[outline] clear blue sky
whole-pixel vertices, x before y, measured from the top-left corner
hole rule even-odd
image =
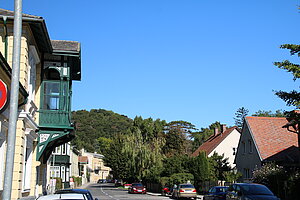
[[[287,59],[298,62],[298,58],[289,56],[289,51],[280,49],[279,46],[286,43],[299,44],[300,34],[300,14],[298,9],[299,1],[294,0],[143,0],[23,0],[23,13],[41,16],[45,19],[51,40],[72,40],[81,42],[82,48],[82,82],[74,82],[73,105],[73,110],[86,109],[86,110],[102,108],[126,115],[131,118],[138,116],[164,119],[168,121],[179,120],[185,120],[195,124],[197,128],[206,127],[216,121],[230,125],[234,125],[233,117],[238,108],[243,107],[247,108],[251,114],[259,110],[290,110],[281,99],[274,95],[273,90],[283,90],[290,91],[299,87],[299,82],[294,82],[291,75],[284,71],[275,67],[272,62]],[[2,8],[13,10],[13,0],[1,2]]]

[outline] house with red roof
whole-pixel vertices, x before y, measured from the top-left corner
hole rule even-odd
[[[228,161],[231,167],[235,167],[234,161],[237,147],[238,147],[238,143],[240,138],[240,130],[236,126],[228,128],[227,129],[226,125],[221,125],[221,129],[220,131],[216,128],[215,127],[214,133],[211,137],[206,140],[195,152],[193,152],[192,156],[196,156],[202,151],[206,152],[206,154],[208,157],[212,156],[215,152],[220,155],[224,154],[224,158],[228,158]]]
[[[300,156],[298,147],[298,143],[297,134],[286,129],[288,128],[283,128],[288,122],[287,118],[279,117],[256,117],[250,116],[245,118],[241,135],[237,150],[237,154],[235,160],[236,166],[238,171],[242,173],[242,178],[244,182],[252,178],[252,173],[255,169],[259,169],[263,164],[264,162],[268,162],[273,161],[280,165],[285,166],[285,165],[292,166],[299,164],[299,160]]]

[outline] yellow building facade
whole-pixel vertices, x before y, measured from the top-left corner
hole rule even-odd
[[[14,160],[13,178],[11,196],[11,200],[20,199],[33,199],[45,193],[47,184],[47,163],[39,160],[47,160],[48,158],[43,156],[41,149],[38,145],[40,141],[39,136],[39,112],[41,95],[43,63],[44,54],[52,54],[52,45],[46,27],[44,19],[41,17],[23,14],[21,45],[20,70],[20,83],[19,96],[18,117],[16,133],[15,151]],[[0,80],[6,84],[9,92],[10,91],[12,62],[13,56],[13,22],[14,12],[3,9],[0,9]],[[2,197],[5,169],[5,163],[7,147],[8,126],[9,120],[9,97],[6,106],[0,112],[0,200]],[[37,152],[39,152],[39,159],[37,159]],[[53,150],[47,147],[48,152]],[[50,147],[55,149],[55,146]]]

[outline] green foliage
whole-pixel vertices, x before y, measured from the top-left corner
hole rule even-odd
[[[110,150],[109,152],[105,152],[104,157],[104,161],[108,167],[109,166],[113,170],[113,174],[114,178],[119,179],[125,179],[130,176],[130,171],[129,164],[128,164],[131,158],[130,158],[125,154],[122,153],[123,145],[125,140],[125,136],[120,134],[119,134],[115,136],[115,137],[109,148]]]
[[[190,173],[179,173],[171,175],[170,179],[169,180],[169,185],[172,185],[177,184],[175,185],[187,183],[189,180],[193,185],[194,181],[194,175]]]
[[[183,121],[173,121],[169,123],[166,125],[165,136],[166,143],[164,148],[164,152],[168,158],[178,154],[190,154],[192,151],[192,142],[189,140],[192,138],[193,132],[197,130],[194,125],[189,122]]]
[[[78,149],[85,148],[88,152],[93,152],[99,149],[97,139],[101,137],[110,138],[114,138],[118,134],[124,133],[128,128],[132,126],[132,120],[126,116],[117,114],[111,111],[107,111],[103,109],[93,109],[89,111],[81,110],[72,112],[72,118],[76,123],[76,129],[77,127],[75,138],[71,143]]]
[[[294,106],[298,108],[299,108],[300,104],[300,93],[294,90],[290,92],[278,91],[276,91],[275,94],[280,98],[286,102],[288,106]],[[287,71],[288,72],[292,73],[294,81],[299,78],[300,78],[300,68],[299,64],[294,64],[287,60],[285,60],[281,62],[274,62],[274,65],[281,69],[283,69]],[[299,58],[300,54],[299,53],[300,45],[290,44],[285,44],[280,47],[281,48],[290,50],[290,54],[293,55],[297,55]]]
[[[190,157],[189,157],[186,155],[175,155],[171,157],[167,157],[163,162],[163,170],[161,175],[164,176],[169,177],[173,174],[180,173],[188,173],[189,171],[190,166],[189,165],[190,161]]]
[[[75,186],[74,184],[74,186],[75,188],[81,186],[82,184],[82,177],[78,177],[72,176],[72,177],[74,181]]]
[[[196,157],[192,157],[190,170],[193,175],[194,175],[195,179],[195,184],[197,184],[199,186],[205,181],[211,180],[212,178],[212,168],[211,164],[208,159],[205,152],[200,152],[198,156]]]
[[[164,187],[164,186],[171,187],[172,187],[171,180],[170,182],[170,177],[161,177],[160,180],[160,185]]]
[[[158,182],[160,177],[161,172],[163,168],[163,162],[164,156],[162,149],[165,143],[163,136],[163,128],[166,124],[165,121],[156,120],[154,121],[150,118],[144,120],[140,117],[135,117],[133,124],[126,132],[126,134],[119,134],[111,142],[107,142],[109,151],[104,152],[105,160],[107,166],[111,167],[113,171],[114,178],[118,178],[131,181],[145,180],[149,180],[154,182]]]
[[[276,110],[275,113],[272,113],[272,111],[268,111],[260,110],[256,112],[251,116],[266,117],[285,117],[285,113],[281,110]]]
[[[57,180],[56,181],[55,190],[58,190],[63,189],[62,184],[62,179],[58,177],[53,178]]]
[[[234,121],[235,119],[235,124],[238,128],[242,129],[244,118],[248,115],[249,111],[249,110],[243,107],[240,108],[236,111]]]
[[[242,178],[242,173],[240,172],[235,172],[232,170],[230,171],[226,171],[223,173],[224,179],[226,182],[233,183],[237,181],[241,176]]]
[[[254,171],[253,174],[253,180],[254,182],[266,185],[272,191],[278,196],[282,196],[281,195],[280,193],[284,190],[278,191],[278,188],[281,188],[283,185],[283,181],[281,181],[287,178],[286,173],[282,166],[279,166],[272,162],[273,163],[267,163],[263,165],[260,169]]]
[[[113,139],[103,137],[99,137],[97,140],[98,146],[97,144],[98,149],[97,147],[97,152],[98,152],[104,155],[105,153],[105,155],[109,153],[110,151],[110,145],[112,144],[113,140]]]
[[[222,155],[218,155],[215,151],[214,154],[210,157],[209,158],[210,164],[211,162],[212,170],[212,175],[213,175],[215,180],[225,180],[225,174],[223,173],[231,171],[231,167],[229,165],[228,158],[224,158],[224,154]]]
[[[221,129],[221,125],[220,122],[217,121],[213,123],[207,128],[200,128],[202,129],[198,132],[196,132],[192,133],[193,141],[192,146],[192,150],[194,151],[205,142],[208,138],[212,136],[214,132],[215,127],[216,128],[219,130]]]
[[[284,173],[283,167],[279,166],[274,163],[267,163],[264,165],[259,169],[254,171],[253,174],[253,181],[257,183],[259,183],[270,186],[276,184],[276,178],[278,178],[284,176],[285,172]]]

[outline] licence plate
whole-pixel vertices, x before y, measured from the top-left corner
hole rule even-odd
[[[138,190],[138,192],[142,192],[142,190]]]

